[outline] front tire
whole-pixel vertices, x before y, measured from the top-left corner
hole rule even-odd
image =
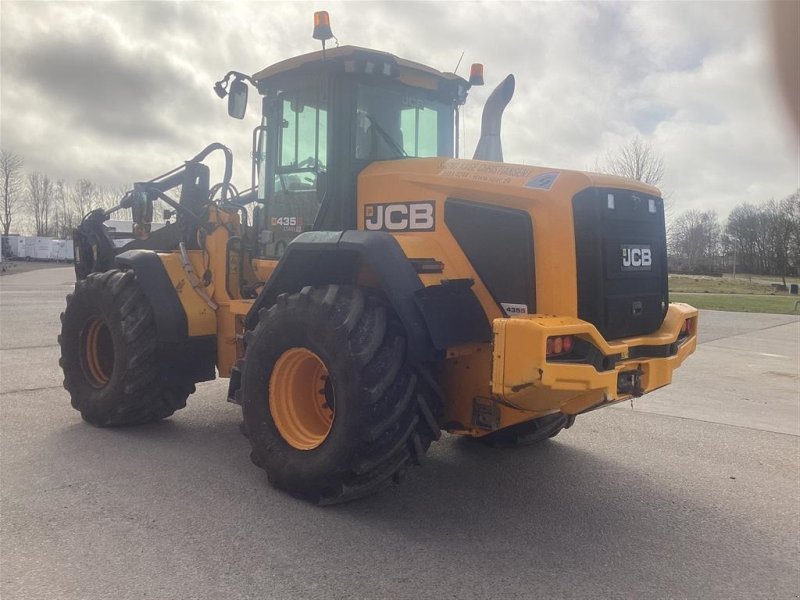
[[[378,298],[355,287],[332,285],[318,288],[306,287],[299,293],[279,296],[276,305],[259,313],[260,322],[248,339],[242,383],[243,416],[252,448],[252,460],[267,472],[270,482],[276,487],[321,504],[338,503],[369,495],[398,480],[412,464],[421,464],[430,443],[440,437],[438,416],[442,400],[428,371],[407,363],[405,335],[398,320]]]
[[[185,406],[187,398],[194,390],[193,383],[176,381],[161,370],[163,361],[159,360],[155,324],[151,308],[132,271],[109,270],[103,273],[92,273],[85,279],[76,282],[74,293],[67,296],[67,308],[61,315],[62,329],[58,339],[61,349],[60,365],[64,374],[64,386],[71,396],[71,403],[87,422],[102,427],[135,425],[152,422],[169,416]]]

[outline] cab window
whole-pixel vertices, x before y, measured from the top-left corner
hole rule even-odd
[[[280,152],[269,213],[270,217],[269,229],[273,232],[272,255],[281,256],[289,242],[299,234],[312,228],[324,196],[324,174],[327,168],[328,109],[326,99],[321,88],[312,88],[281,95],[281,127]]]
[[[358,160],[383,160],[410,157],[452,156],[453,134],[453,108],[428,97],[424,91],[409,87],[390,88],[359,85],[357,94],[356,143],[355,153]]]

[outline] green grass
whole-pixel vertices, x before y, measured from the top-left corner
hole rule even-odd
[[[690,293],[686,294],[670,292],[670,301],[687,303],[699,309],[741,312],[751,312],[781,314],[799,314],[793,310],[796,301],[800,300],[799,296],[779,295],[723,294]]]
[[[675,292],[735,294],[771,294],[775,293],[772,283],[781,283],[781,279],[777,277],[773,278],[766,276],[737,276],[736,280],[729,276],[719,277],[680,275],[669,275],[669,282],[670,291]],[[787,292],[777,292],[782,295]]]

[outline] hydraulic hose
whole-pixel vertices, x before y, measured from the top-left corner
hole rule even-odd
[[[225,167],[222,184],[222,197],[223,201],[227,201],[228,190],[232,176],[232,170],[233,156],[231,150],[222,144],[220,143],[212,143],[194,157],[186,162],[201,162],[210,154],[214,151],[219,150],[223,152],[225,159]]]
[[[180,255],[184,270],[194,290],[206,303],[209,307],[216,311],[220,306],[212,300],[205,290],[200,279],[193,270],[185,244],[182,240],[179,244]]]

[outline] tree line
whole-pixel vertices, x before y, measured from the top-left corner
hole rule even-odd
[[[723,224],[715,211],[687,210],[672,219],[665,201],[670,270],[694,273],[742,272],[782,276],[800,273],[800,188],[786,198],[757,205],[745,202],[735,207]],[[41,172],[24,173],[24,160],[12,152],[0,150],[0,226],[3,234],[26,233],[68,240],[85,214],[94,208],[109,208],[116,205],[126,191],[125,187],[107,188],[85,178],[74,182],[53,179]],[[662,180],[664,173],[663,158],[645,141],[637,137],[608,155],[597,170],[639,180],[657,187]],[[117,218],[131,218],[124,211]]]
[[[673,219],[668,228],[668,240],[673,269],[694,273],[728,272],[733,271],[780,276],[800,274],[800,188],[787,197],[757,205],[745,202],[735,206],[723,224],[714,211],[687,210]]]
[[[0,153],[0,224],[3,236],[15,233],[62,239],[71,239],[72,231],[89,211],[95,208],[109,208],[117,204],[126,189],[105,187],[85,178],[70,182],[59,179],[54,180],[49,175],[36,171],[25,173],[23,157],[4,149]]]

